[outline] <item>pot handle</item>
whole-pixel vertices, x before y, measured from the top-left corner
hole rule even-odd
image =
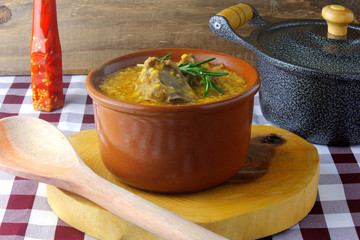
[[[256,51],[256,49],[252,43],[246,37],[242,37],[233,31],[246,23],[257,26],[261,26],[267,24],[264,20],[256,11],[251,5],[242,3],[228,8],[220,12],[214,16],[210,18],[209,22],[209,26],[212,31],[218,36],[225,39],[242,45],[248,48],[253,51]]]

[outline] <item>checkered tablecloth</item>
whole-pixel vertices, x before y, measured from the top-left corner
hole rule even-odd
[[[290,229],[265,239],[334,239],[355,240],[360,238],[360,146],[342,147],[332,147],[316,145],[320,156],[320,175],[317,200],[314,207],[306,218]],[[67,225],[53,213],[47,202],[45,185],[0,172],[0,240],[27,239],[25,240],[40,239],[78,240],[83,239],[89,240],[93,238]],[[34,111],[32,105],[30,82],[30,76],[10,76],[0,77],[0,118],[18,115],[34,116],[51,122],[66,134],[67,136],[82,130],[94,128],[94,118],[91,98],[87,94],[84,84],[85,76],[64,76],[65,105],[62,109],[49,113]],[[253,120],[253,124],[268,124],[262,115],[259,105],[258,96],[255,96],[255,102]]]

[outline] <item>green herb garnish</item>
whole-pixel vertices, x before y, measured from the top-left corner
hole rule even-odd
[[[209,90],[215,90],[215,89],[223,95],[224,95],[224,92],[211,80],[211,76],[216,77],[227,75],[229,74],[225,72],[206,72],[207,68],[201,67],[200,68],[201,65],[209,62],[214,60],[216,58],[211,58],[194,64],[190,64],[190,62],[183,63],[179,65],[178,66],[183,75],[188,78],[188,79],[191,84],[191,79],[200,76],[203,81],[203,82],[200,84],[205,86],[205,89],[204,96],[208,96]],[[164,60],[168,57],[170,58],[171,54],[171,53],[159,59]]]
[[[209,90],[216,90],[222,94],[224,96],[224,92],[211,80],[211,76],[216,77],[223,76],[229,74],[226,72],[206,72],[207,68],[201,67],[200,68],[201,65],[209,62],[214,60],[216,58],[211,58],[194,64],[190,64],[190,62],[183,63],[178,65],[179,68],[183,75],[188,78],[189,83],[191,83],[191,79],[200,76],[203,81],[200,84],[205,86],[205,89],[204,96],[208,96]],[[170,61],[172,57],[169,57],[173,54],[171,53],[161,58],[158,59],[160,60],[164,60],[168,57]],[[144,65],[142,64],[138,64],[136,65],[141,67]]]
[[[216,58],[211,58],[194,64],[190,64],[190,62],[183,63],[178,66],[181,71],[188,79],[191,83],[191,78],[196,78],[197,75],[199,75],[203,81],[203,82],[200,84],[205,86],[205,89],[204,96],[208,96],[209,90],[215,90],[215,89],[223,95],[224,95],[224,92],[211,80],[211,76],[217,77],[227,75],[229,74],[225,72],[206,72],[207,68],[199,67],[203,64],[207,63],[214,60]]]
[[[161,60],[166,60],[164,59],[169,58],[169,60],[171,60],[170,55],[171,57],[172,53],[170,53],[161,58],[158,59]]]

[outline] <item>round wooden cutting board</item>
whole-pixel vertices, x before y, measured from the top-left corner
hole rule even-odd
[[[98,145],[98,138],[95,130],[87,130],[73,134],[69,138],[82,159],[94,172],[106,179],[185,218],[221,235],[230,239],[256,239],[277,233],[286,229],[297,223],[307,215],[313,206],[316,198],[319,174],[319,157],[315,147],[301,138],[287,131],[270,126],[254,125],[252,129],[252,133],[248,159],[244,167],[229,181],[217,187],[204,191],[186,194],[161,194],[148,192],[133,188],[122,183],[105,168],[101,160]],[[151,240],[160,238],[116,216],[82,197],[55,187],[48,185],[47,190],[48,201],[55,214],[65,222],[95,238],[108,240],[113,239]]]

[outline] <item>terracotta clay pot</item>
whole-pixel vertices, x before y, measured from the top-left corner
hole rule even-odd
[[[241,168],[247,157],[253,109],[254,96],[260,86],[260,81],[258,73],[251,65],[237,58],[219,53],[210,51],[191,49],[158,49],[132,53],[112,59],[95,67],[89,74],[86,80],[86,88],[93,101],[95,116],[96,127],[99,137],[101,157],[106,167],[124,182],[132,186],[151,191],[173,193],[198,191],[215,186],[222,183],[231,177]],[[122,68],[144,62],[149,56],[161,57],[172,52],[172,61],[178,61],[183,53],[193,53],[200,60],[216,57],[213,63],[217,65],[223,63],[228,68],[243,76],[248,84],[247,90],[243,93],[227,99],[212,103],[176,106],[153,106],[133,104],[116,100],[102,94],[98,87],[99,81],[105,76]]]

